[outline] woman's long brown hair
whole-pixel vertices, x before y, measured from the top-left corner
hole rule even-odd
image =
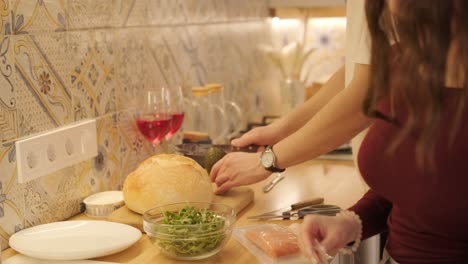
[[[453,131],[457,131],[465,105],[468,100],[468,85],[466,80],[468,69],[468,0],[403,0],[399,2],[398,14],[390,16],[384,0],[366,0],[366,12],[369,30],[371,37],[371,67],[370,88],[364,101],[363,108],[365,114],[372,117],[383,117],[376,109],[377,103],[385,96],[390,97],[391,114],[385,118],[393,121],[396,113],[403,107],[407,113],[407,120],[402,126],[401,133],[390,146],[389,152],[393,152],[403,140],[415,131],[419,131],[415,151],[417,161],[420,166],[433,165],[434,139],[438,134],[441,121],[443,97],[445,88],[447,57],[450,44],[455,36],[458,42],[456,68],[460,69],[458,79],[462,81],[464,95],[458,103],[458,110],[453,122]],[[391,47],[389,39],[397,40],[396,46],[399,52],[398,63],[398,75],[390,76],[391,63],[389,60]],[[389,84],[391,80],[391,90]]]

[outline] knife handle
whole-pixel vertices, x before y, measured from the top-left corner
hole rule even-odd
[[[236,147],[231,145],[230,148],[231,151],[249,152],[252,153],[257,152],[257,151],[260,146],[258,145],[252,144],[247,146],[241,147]]]
[[[295,210],[308,206],[315,205],[323,203],[324,199],[322,198],[314,198],[312,199],[306,200],[296,203],[292,204],[291,206],[291,210]]]

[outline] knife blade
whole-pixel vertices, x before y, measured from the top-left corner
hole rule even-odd
[[[263,217],[276,215],[279,213],[288,212],[300,209],[305,207],[322,204],[324,200],[324,199],[320,197],[318,198],[314,198],[306,200],[291,204],[290,206],[278,209],[258,215],[252,216],[247,217],[247,219],[254,219],[263,218]]]

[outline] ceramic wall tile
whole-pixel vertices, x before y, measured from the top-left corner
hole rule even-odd
[[[228,99],[232,99],[231,94],[235,93],[238,97],[237,82],[247,78],[247,69],[251,67],[247,62],[248,57],[246,55],[251,53],[251,48],[245,45],[245,38],[242,34],[238,34],[235,30],[236,26],[229,24],[224,24],[217,26],[219,32],[216,41],[212,44],[219,43],[208,50],[217,50],[211,54],[207,52],[203,52],[207,58],[219,58],[219,66],[215,67],[219,69],[217,73],[217,78],[220,78],[225,85],[225,94]],[[213,70],[209,69],[209,75],[215,71]],[[242,25],[243,29],[246,25]],[[238,66],[242,64],[242,68]],[[210,66],[206,67],[210,68]]]
[[[69,49],[72,55],[71,62],[71,87],[73,99],[73,105],[75,120],[78,120],[100,116],[106,114],[115,112],[117,109],[115,98],[116,91],[114,73],[114,59],[113,30],[100,30],[98,31],[82,31],[70,32],[68,41]]]
[[[11,48],[11,7],[10,0],[0,0],[0,77],[0,143],[12,140],[18,136],[18,126],[16,105],[14,78],[14,66]]]
[[[191,24],[198,23],[211,23],[227,21],[240,21],[248,19],[256,19],[268,17],[268,5],[266,0],[253,1],[245,0],[145,0],[149,1],[148,10],[149,23],[153,25]]]
[[[236,103],[242,109],[243,115],[242,122],[237,122],[244,126],[248,125],[246,120],[250,120],[251,113],[257,114],[263,110],[259,107],[261,96],[261,88],[258,80],[267,79],[271,78],[262,55],[259,51],[259,47],[268,40],[268,35],[262,33],[265,29],[264,22],[243,22],[241,23],[230,23],[224,26],[223,32],[228,32],[225,34],[221,34],[222,41],[226,47],[225,52],[226,57],[223,63],[223,70],[222,74],[225,85],[225,95],[228,100]],[[237,66],[242,64],[242,68]]]
[[[252,53],[255,48],[246,44],[246,35],[249,30],[246,30],[245,34],[239,32],[239,24],[228,24],[223,26],[225,28],[224,31],[229,33],[221,35],[223,45],[225,48],[226,57],[224,60],[223,76],[226,80],[226,89],[225,94],[228,99],[233,100],[233,94],[238,95],[239,89],[243,89],[238,84],[247,79],[249,74],[254,74],[254,71],[250,71],[252,66],[248,63],[253,60]],[[249,24],[242,24],[242,29],[247,28]],[[244,65],[241,67],[238,65]]]
[[[246,18],[249,19],[264,19],[268,17],[269,15],[269,11],[268,13],[269,8],[267,0],[261,0],[257,1],[249,1],[248,4],[248,13],[246,14]]]
[[[198,22],[220,22],[227,21],[227,12],[226,8],[225,1],[208,0],[200,0],[202,1],[198,1],[198,6],[196,15]]]
[[[78,178],[73,167],[67,167],[67,168],[31,181],[24,184],[25,215],[26,227],[28,227],[51,222],[60,221],[68,218],[79,213],[80,208],[80,199],[79,192],[77,188],[79,178]]]
[[[80,198],[84,198],[89,195],[97,192],[109,190],[121,190],[122,180],[120,140],[120,134],[118,133],[117,120],[117,115],[107,115],[98,119],[97,120],[97,132],[98,154],[95,158],[81,163],[75,167],[75,171],[78,181],[76,187],[79,191]]]
[[[11,5],[10,0],[0,0],[0,7],[1,5],[0,12],[0,36],[2,40],[5,35],[10,35],[11,33]]]
[[[128,174],[136,168],[140,162],[160,151],[160,147],[154,147],[147,141],[143,138],[139,132],[135,122],[135,110],[127,110],[119,113],[117,118],[120,141],[119,149],[121,156],[122,179],[124,180]]]
[[[18,135],[18,124],[15,93],[14,60],[11,47],[11,7],[10,0],[0,0],[0,78],[0,143],[15,139]]]
[[[180,76],[182,76],[182,82],[190,86],[197,86],[205,84],[207,79],[207,74],[206,67],[203,60],[200,55],[200,49],[198,41],[196,40],[197,36],[197,26],[180,26],[173,28],[164,30],[163,34],[172,53],[180,71]]]
[[[0,143],[15,139],[19,135],[18,128],[17,103],[15,93],[16,88],[14,74],[14,60],[12,48],[12,37],[8,35],[3,35],[0,39],[0,105]]]
[[[66,33],[48,33],[50,34],[24,35],[13,36],[13,47],[16,71],[15,73],[16,85],[16,100],[18,112],[19,128],[19,136],[24,136],[65,125],[74,121],[68,80],[69,58],[66,49]]]
[[[187,30],[190,36],[193,36],[193,44],[197,49],[196,58],[194,55],[192,59],[199,64],[200,70],[203,69],[203,79],[204,83],[217,82],[224,82],[226,76],[233,73],[224,67],[229,57],[229,51],[230,44],[225,43],[222,35],[229,34],[226,24],[209,24],[207,25],[198,25],[188,26]],[[235,64],[232,64],[230,68],[235,67]]]
[[[168,31],[160,28],[152,28],[147,30],[148,40],[148,57],[149,67],[153,73],[153,77],[156,85],[170,86],[179,85],[183,82],[183,77],[181,73],[181,70],[174,54],[170,47],[168,39]]]
[[[231,34],[228,36],[234,44],[231,48],[233,49],[234,56],[242,58],[239,64],[246,65],[243,69],[244,71],[239,73],[245,79],[259,79],[270,78],[271,73],[267,65],[266,57],[261,48],[264,46],[269,45],[271,40],[271,32],[269,32],[269,24],[265,21],[255,22],[243,23],[241,27],[239,24],[230,24],[231,30]]]
[[[7,248],[9,237],[14,233],[24,228],[25,226],[25,206],[23,192],[23,186],[17,183],[16,160],[15,148],[13,143],[0,145],[0,230],[1,248]]]
[[[224,21],[228,21],[228,0],[212,0],[211,11],[215,20],[223,22]]]
[[[204,23],[226,21],[227,19],[225,5],[225,1],[213,0],[187,0],[183,2],[183,10],[184,10],[189,23]]]
[[[69,18],[69,30],[81,29],[104,28],[113,26],[113,0],[67,0],[67,11]]]
[[[245,19],[247,17],[246,12],[248,12],[248,10],[246,0],[226,0],[227,12],[227,16],[229,21],[237,21]]]
[[[148,11],[149,20],[150,24],[157,25],[184,24],[209,23],[228,21],[228,8],[226,0],[146,0],[149,1]]]
[[[12,30],[13,34],[31,34],[41,32],[58,32],[65,31],[67,27],[67,16],[65,12],[66,0],[11,0],[12,4],[12,12],[13,16],[12,25]]]
[[[150,52],[148,47],[149,43],[148,38],[148,33],[147,29],[135,28],[130,29],[126,28],[115,30],[115,39],[114,43],[115,47],[115,75],[117,90],[117,96],[116,96],[118,108],[123,110],[136,107],[137,101],[136,103],[137,95],[142,95],[144,90],[149,88],[146,76],[155,74],[154,69],[153,70],[149,68],[149,62]],[[161,75],[158,71],[156,74]]]
[[[246,70],[248,74],[244,84],[240,86],[243,91],[243,98],[239,98],[239,103],[243,103],[243,109],[245,109],[248,114],[250,121],[262,114],[268,104],[261,99],[266,98],[262,93],[270,95],[273,94],[272,89],[275,85],[277,78],[276,72],[265,53],[262,51],[261,47],[269,44],[271,40],[271,36],[270,25],[265,21],[255,22],[245,26],[245,31],[246,29],[244,44],[251,48],[246,54],[245,58],[247,67]],[[235,97],[231,93],[230,98]]]
[[[230,18],[235,21],[244,20],[261,20],[267,18],[269,15],[269,9],[268,0],[249,1],[251,0],[227,0],[229,5],[232,9],[231,8]]]
[[[139,26],[144,26],[148,25],[148,6],[150,2],[155,0],[113,0],[113,23],[114,27]]]
[[[195,8],[192,0],[141,0],[144,1],[148,1],[148,23],[151,25],[171,25],[187,23],[190,21],[190,17],[188,16],[187,9]]]

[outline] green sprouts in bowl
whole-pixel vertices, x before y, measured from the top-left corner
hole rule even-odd
[[[222,248],[229,238],[231,234],[235,219],[235,211],[230,207],[222,204],[200,203],[181,203],[153,208],[144,214],[144,226],[145,230],[152,242],[158,246],[164,254],[177,259],[202,259],[214,255]]]

